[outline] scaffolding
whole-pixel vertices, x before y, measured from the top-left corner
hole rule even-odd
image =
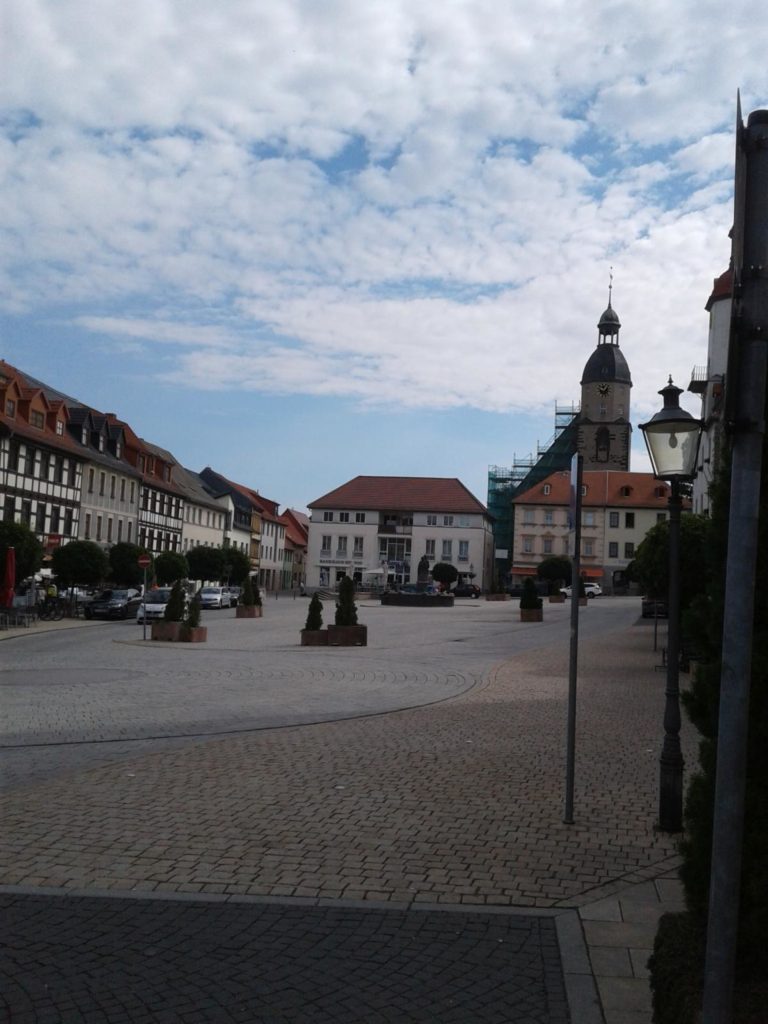
[[[576,447],[576,420],[580,411],[580,404],[572,403],[565,405],[556,404],[554,434],[545,445],[537,442],[536,452],[523,456],[513,455],[513,464],[509,466],[488,466],[488,510],[494,518],[493,532],[494,536],[496,575],[502,582],[511,570],[512,562],[514,525],[512,500],[515,495],[527,489],[557,470],[569,468],[571,457]]]

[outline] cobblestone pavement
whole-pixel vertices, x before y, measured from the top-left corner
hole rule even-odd
[[[517,1022],[521,1024],[565,1024],[569,1020],[553,918],[515,915],[419,913],[392,910],[132,900],[26,896],[0,897],[8,950],[2,959],[2,1000],[8,1020],[20,1024],[86,1021],[91,1024],[270,1022],[327,1022],[331,1024],[374,1024],[378,1022]]]
[[[376,716],[251,732],[176,746],[12,787],[3,804],[5,833],[0,844],[0,884],[33,890],[50,886],[76,894],[196,895],[203,899],[280,898],[359,901],[373,908],[388,903],[396,914],[409,908],[462,905],[480,921],[489,911],[507,907],[514,919],[526,908],[585,908],[641,882],[669,875],[675,854],[674,840],[655,831],[658,761],[664,694],[664,673],[657,673],[647,627],[617,628],[583,635],[579,679],[575,825],[562,823],[568,651],[565,644],[523,649],[491,670],[470,690],[440,704]],[[694,756],[693,738],[686,725],[683,736],[688,764]],[[350,1019],[417,1020],[404,1015]],[[643,1021],[647,1018],[613,1016],[612,1020]],[[497,1018],[464,1015],[465,1021]]]

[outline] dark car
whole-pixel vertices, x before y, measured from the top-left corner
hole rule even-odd
[[[137,590],[131,589],[110,589],[100,593],[88,604],[84,608],[85,617],[90,618],[124,619],[135,616],[138,608],[141,603],[141,596]]]
[[[456,597],[467,597],[475,599],[479,598],[481,593],[480,587],[474,584],[468,583],[460,583],[449,592]]]

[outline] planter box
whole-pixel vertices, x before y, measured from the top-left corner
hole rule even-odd
[[[367,646],[367,625],[342,626],[330,625],[327,628],[328,640],[328,646]]]
[[[300,633],[302,646],[327,646],[329,642],[328,635],[328,631],[324,629],[314,630],[303,629]]]
[[[207,642],[207,627],[201,626],[196,626],[181,632],[179,638],[183,642],[198,643]]]
[[[497,594],[489,594],[485,595],[485,601],[505,601],[509,600],[509,595],[502,593]]]
[[[528,609],[520,608],[520,622],[543,622],[543,609]]]
[[[263,606],[248,606],[238,605],[236,608],[236,618],[240,619],[241,618],[258,618],[262,617],[263,611]]]
[[[162,621],[152,623],[151,628],[151,638],[154,642],[156,640],[163,641],[178,641],[182,623],[178,622],[171,622]]]
[[[550,604],[557,604],[565,602],[565,594],[557,594],[555,595],[549,595],[548,600]]]

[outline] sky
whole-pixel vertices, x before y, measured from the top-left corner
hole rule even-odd
[[[579,401],[581,372],[595,345],[611,273],[622,349],[632,373],[633,470],[649,469],[638,424],[658,410],[667,376],[686,388],[693,366],[706,364],[707,297],[729,258],[737,88],[744,112],[768,106],[767,31],[763,0],[647,0],[643,3],[540,0],[534,5],[486,0],[119,0],[4,0],[0,40],[0,355],[27,373],[103,412],[114,412],[193,471],[208,465],[288,507],[300,508],[358,474],[456,476],[485,502],[488,465],[509,466],[552,438],[555,406]],[[681,402],[696,415],[699,401],[689,394]]]

